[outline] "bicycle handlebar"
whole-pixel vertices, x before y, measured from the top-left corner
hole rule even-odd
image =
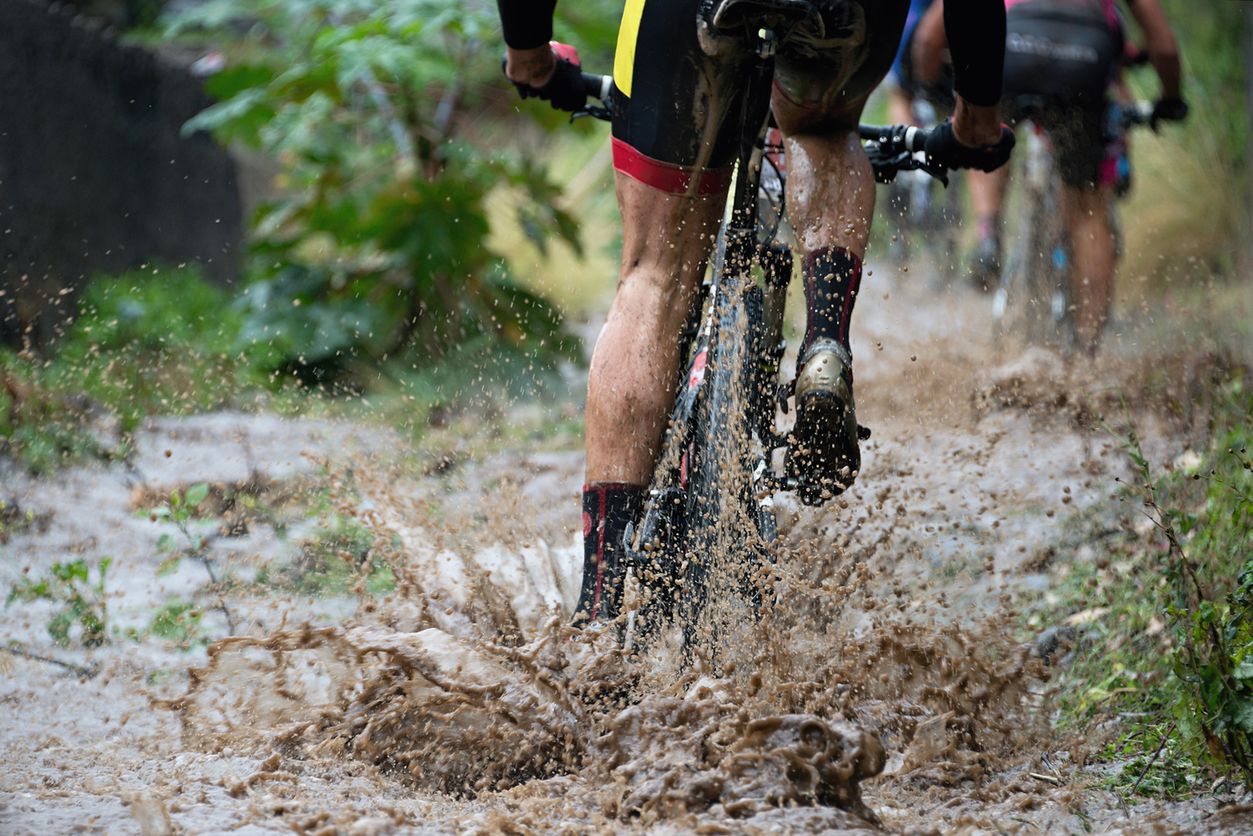
[[[880,150],[885,153],[916,152],[924,150],[929,131],[915,126],[905,125],[878,126],[870,125],[859,125],[858,132],[861,139],[865,141],[875,143]]]
[[[926,129],[905,125],[876,126],[872,125],[860,125],[858,133],[864,144],[877,180],[884,183],[891,182],[901,170],[922,170],[948,185],[947,168],[932,161],[918,158],[913,155],[924,150],[930,133]],[[606,121],[610,121],[613,84],[611,76],[588,73],[581,73],[583,91],[589,97],[599,99],[604,106],[589,105],[571,115],[572,119],[588,116]]]
[[[584,92],[590,97],[596,98],[608,104],[610,99],[613,78],[609,75],[602,75],[587,73],[582,73],[581,77]]]
[[[586,96],[598,99],[603,103],[601,106],[587,105],[571,114],[571,121],[583,117],[590,117],[605,121],[611,121],[612,79],[611,75],[601,75],[582,72],[581,76],[583,92]]]

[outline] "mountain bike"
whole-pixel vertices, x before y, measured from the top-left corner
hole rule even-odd
[[[1022,160],[1020,178],[1022,193],[1018,205],[1017,231],[993,298],[993,314],[998,340],[1015,335],[1031,344],[1052,344],[1068,351],[1075,343],[1071,252],[1060,199],[1061,186],[1052,144],[1046,131],[1032,118],[1046,105],[1041,101],[1025,100],[1018,107],[1026,116],[1026,141],[1016,156]],[[1135,127],[1150,124],[1153,111],[1150,101],[1126,104],[1112,104],[1107,115],[1107,132],[1112,140],[1119,139]],[[1120,240],[1116,203],[1111,203],[1112,226],[1118,247]]]
[[[781,472],[789,437],[778,425],[778,412],[788,413],[793,384],[780,378],[780,366],[786,347],[783,335],[784,306],[793,266],[792,250],[779,239],[786,179],[783,150],[768,118],[774,56],[780,29],[763,27],[755,32],[754,55],[738,123],[740,134],[734,181],[707,275],[695,299],[683,335],[681,374],[658,461],[640,520],[626,531],[625,543],[640,604],[629,617],[627,645],[647,648],[662,628],[676,620],[681,625],[685,651],[694,644],[698,625],[715,589],[733,592],[756,612],[769,592],[770,547],[777,535],[773,498],[780,492],[817,489]],[[890,183],[898,172],[920,170],[947,183],[947,170],[922,155],[929,133],[913,126],[861,126],[859,131],[879,182]],[[575,114],[610,119],[611,77],[584,74],[585,91],[605,104]]]

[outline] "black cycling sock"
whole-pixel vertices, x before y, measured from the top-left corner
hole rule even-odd
[[[627,563],[623,545],[623,538],[627,525],[636,521],[642,508],[646,487],[614,482],[596,482],[584,484],[582,501],[585,558],[580,594],[574,617],[574,625],[580,627],[590,622],[614,620],[620,612]]]
[[[803,273],[807,315],[805,336],[801,348],[801,356],[818,339],[836,340],[847,349],[849,345],[849,322],[860,284],[862,272],[862,259],[845,249],[837,247],[824,247],[811,251],[804,260]]]

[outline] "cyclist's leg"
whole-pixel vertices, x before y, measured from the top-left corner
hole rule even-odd
[[[1006,165],[992,172],[971,171],[967,173],[971,203],[976,219],[976,244],[970,260],[969,273],[971,281],[977,289],[991,290],[999,278],[1001,266],[1001,237],[1002,211],[1010,177],[1011,166]]]
[[[620,545],[624,528],[638,513],[644,490],[650,481],[670,408],[673,402],[678,371],[681,331],[718,227],[729,181],[735,138],[725,139],[720,129],[737,101],[736,51],[729,49],[716,60],[701,50],[697,34],[698,0],[647,0],[627,3],[615,63],[614,157],[616,190],[623,221],[624,239],[618,290],[592,355],[585,416],[586,480],[584,491],[585,566],[577,620],[616,616],[624,570]]]
[[[1111,223],[1110,205],[1113,199],[1113,189],[1106,185],[1083,188],[1067,185],[1063,192],[1065,218],[1071,241],[1072,257],[1072,303],[1075,307],[1074,316],[1075,335],[1080,348],[1089,353],[1095,352],[1111,311],[1116,260],[1115,236]]]
[[[859,287],[875,197],[874,175],[856,131],[867,97],[888,71],[904,24],[907,2],[850,4],[857,11],[851,25],[839,30],[848,34],[846,42],[813,55],[782,53],[777,60],[774,114],[784,134],[789,162],[788,214],[804,249],[803,268],[807,321],[796,385],[797,421],[787,469],[794,475],[819,480],[824,487],[801,492],[803,501],[816,503],[842,491],[855,479],[860,467],[849,345],[849,323]]]
[[[1071,297],[1074,313],[1075,335],[1080,348],[1090,353],[1096,350],[1102,332],[1108,320],[1113,298],[1113,284],[1116,262],[1116,247],[1110,209],[1113,198],[1113,170],[1104,165],[1105,145],[1102,121],[1104,102],[1100,105],[1072,110],[1059,116],[1051,131],[1057,148],[1059,172],[1063,183],[1063,212],[1071,247]]]
[[[586,416],[587,480],[646,485],[650,482],[662,432],[673,401],[678,369],[681,331],[694,293],[704,269],[711,236],[716,234],[724,201],[721,196],[705,198],[670,194],[615,172],[616,188],[624,226],[622,262],[618,289],[592,355]]]

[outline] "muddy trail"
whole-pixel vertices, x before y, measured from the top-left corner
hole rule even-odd
[[[53,564],[81,559],[91,572],[111,558],[102,592],[110,640],[90,650],[63,650],[48,638],[59,603],[13,604],[0,612],[3,642],[61,663],[0,654],[1,831],[8,832],[576,832],[643,829],[660,832],[1117,832],[1240,831],[1250,824],[1233,813],[1250,799],[1219,794],[1177,803],[1123,800],[1102,788],[1092,740],[1055,733],[1048,721],[1053,682],[1025,620],[1075,562],[1098,560],[1102,535],[1131,522],[1115,495],[1129,465],[1117,434],[1134,426],[1151,459],[1169,463],[1196,443],[1206,418],[1199,390],[1218,361],[1201,342],[1161,338],[1162,323],[1123,322],[1099,362],[1070,364],[1045,351],[1008,348],[993,341],[986,297],[881,268],[867,276],[854,332],[859,419],[873,429],[857,486],[821,510],[781,502],[775,602],[759,620],[741,615],[716,643],[718,656],[686,669],[664,648],[646,658],[624,658],[609,634],[574,638],[564,626],[578,591],[580,451],[574,435],[473,448],[454,432],[434,433],[419,446],[375,425],[230,413],[149,422],[129,465],[78,467],[39,480],[5,469],[2,498],[24,514],[0,545],[2,584],[46,575]]]

